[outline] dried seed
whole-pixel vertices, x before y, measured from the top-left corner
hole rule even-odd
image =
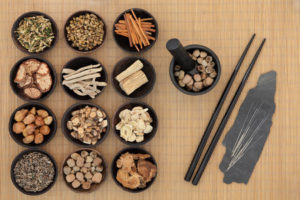
[[[206,87],[210,86],[210,84],[211,86],[214,80],[210,77],[207,77],[203,82],[203,85]]]
[[[196,73],[198,74],[194,74],[193,77],[193,79],[196,81],[201,81],[201,77],[200,74]]]
[[[217,76],[217,72],[215,71],[214,71],[208,75],[212,78],[215,78]]]
[[[183,79],[184,80],[182,80],[184,84],[188,84],[192,79],[192,77],[188,74],[186,74]]]
[[[207,56],[207,52],[203,51],[200,52],[200,57],[205,58]]]
[[[198,64],[202,64],[203,58],[199,57],[198,59],[197,57],[197,62]]]
[[[177,64],[174,68],[175,71],[179,71],[181,68],[182,67],[178,65]]]
[[[179,80],[178,83],[180,87],[185,87],[185,85],[182,80]]]
[[[200,51],[201,50],[197,49],[193,51],[193,56],[198,57],[200,56]]]
[[[213,59],[212,56],[208,56],[204,59],[208,62],[206,63],[210,63]]]
[[[205,67],[201,64],[197,66],[197,70],[200,72],[205,72]]]

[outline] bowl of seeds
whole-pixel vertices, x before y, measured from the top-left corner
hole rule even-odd
[[[204,94],[208,92],[214,88],[218,82],[221,74],[221,65],[219,60],[216,54],[210,49],[204,46],[200,45],[189,45],[184,47],[188,52],[190,56],[194,61],[196,66],[196,72],[192,74],[183,70],[176,62],[174,58],[171,61],[169,71],[170,76],[171,80],[176,88],[182,92],[189,95],[199,95]]]
[[[106,34],[106,28],[105,24],[103,20],[99,15],[94,12],[90,11],[78,11],[69,17],[64,27],[64,33],[68,46],[77,51],[82,52],[89,52],[94,50],[98,48],[103,44]]]
[[[44,146],[45,145],[52,140],[55,135],[57,127],[57,123],[56,118],[53,112],[49,108],[42,104],[33,102],[35,103],[28,103],[21,106],[16,109],[12,114],[9,121],[9,131],[10,135],[15,142],[22,146],[31,148]]]
[[[105,139],[109,132],[109,119],[107,114],[104,109],[97,105],[92,103],[77,103],[68,108],[64,114],[61,123],[63,133],[66,138],[73,143],[79,146],[84,147],[93,147],[100,144]]]
[[[56,43],[58,35],[58,30],[56,24],[52,18],[46,14],[41,12],[35,11],[31,11],[33,12],[28,12],[22,15],[15,21],[11,30],[11,34],[13,41],[17,48],[26,53],[31,54],[40,54],[45,52],[53,48]]]
[[[113,160],[111,168],[112,168],[112,175],[115,182],[120,187],[124,190],[129,192],[136,193],[144,191],[150,187],[154,182],[157,176],[157,164],[154,158],[150,153],[143,149],[139,148],[128,148],[121,151],[117,154]]]
[[[40,195],[47,192],[52,188],[55,183],[57,179],[57,174],[58,172],[57,165],[53,157],[48,153],[42,150],[37,150],[29,149],[23,151],[16,156],[11,165],[11,169],[10,171],[11,175],[11,179],[16,188],[23,193],[27,195]]]
[[[114,131],[116,135],[120,141],[128,145],[132,146],[136,146],[145,144],[149,142],[155,135],[157,131],[158,125],[158,119],[156,114],[153,108],[145,103],[139,102],[131,102],[123,105],[119,108],[115,114],[113,121]]]
[[[138,8],[133,8],[125,11],[120,14],[116,19],[114,23],[113,31],[113,35],[116,42],[119,47],[126,51],[131,52],[144,52],[150,49],[155,43],[158,37],[158,25],[155,19],[150,13],[145,10]]]
[[[76,192],[91,192],[97,189],[101,184],[104,180],[106,176],[106,166],[103,158],[99,152],[93,149],[84,148],[76,151],[72,153],[67,157],[63,163],[62,170],[63,177],[66,184],[69,188]]]

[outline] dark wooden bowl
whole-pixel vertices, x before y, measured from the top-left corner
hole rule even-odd
[[[93,51],[99,48],[104,43],[106,36],[106,26],[104,20],[99,15],[92,11],[82,10],[83,11],[79,11],[71,15],[67,20],[64,27],[64,34],[65,40],[70,48],[74,49],[75,51],[85,53]],[[102,21],[104,25],[103,28],[104,33],[103,36],[103,40],[101,44],[96,46],[92,49],[87,51],[83,50],[79,50],[79,48],[75,47],[72,46],[72,42],[67,40],[67,32],[66,27],[68,27],[70,23],[71,20],[75,17],[77,17],[81,15],[85,15],[86,14],[92,14],[96,15],[98,19]]]
[[[53,157],[48,153],[42,150],[38,149],[27,149],[18,154],[14,159],[11,165],[10,173],[11,175],[11,179],[14,185],[18,190],[24,194],[33,196],[38,195],[44,194],[52,188],[56,181],[57,180],[58,172],[57,164]],[[53,181],[48,187],[43,190],[39,192],[28,192],[26,191],[17,184],[14,176],[14,172],[13,171],[16,164],[23,156],[28,154],[32,152],[38,152],[44,154],[49,157],[49,158],[52,162],[54,166],[55,173]]]
[[[64,114],[61,121],[61,125],[62,131],[64,135],[68,140],[74,144],[83,148],[92,147],[94,147],[102,143],[109,133],[110,126],[110,122],[109,117],[107,113],[103,108],[98,105],[91,103],[78,103],[74,104],[67,109]],[[104,111],[106,115],[106,118],[108,122],[108,124],[106,128],[106,132],[102,133],[101,132],[101,137],[97,142],[95,145],[90,144],[86,144],[72,137],[70,133],[72,132],[67,128],[67,121],[70,120],[70,119],[72,115],[70,114],[74,111],[86,107],[84,106],[96,107],[102,111]]]
[[[94,191],[99,188],[99,187],[104,181],[106,177],[107,172],[106,171],[106,166],[105,161],[102,156],[97,150],[89,148],[83,148],[78,150],[77,150],[69,154],[65,159],[63,163],[62,168],[61,170],[64,181],[68,188],[69,188],[75,192],[82,193],[80,192],[85,192],[89,193]],[[68,165],[67,164],[67,161],[71,156],[74,153],[79,153],[79,155],[81,151],[85,151],[84,150],[90,153],[92,151],[96,152],[97,154],[102,160],[103,169],[102,174],[102,179],[100,183],[95,184],[91,184],[91,188],[88,190],[86,190],[81,187],[77,188],[73,188],[71,184],[72,183],[68,183],[65,178],[66,176],[63,171],[64,166]]]
[[[20,145],[29,148],[36,148],[44,146],[52,140],[56,133],[57,127],[57,122],[55,114],[49,108],[42,104],[35,102],[30,102],[32,103],[27,103],[22,105],[15,109],[13,113],[11,115],[9,122],[9,127],[8,125],[10,135],[15,142]],[[32,107],[36,107],[37,111],[39,109],[43,109],[47,111],[49,114],[49,115],[53,117],[53,121],[52,122],[49,126],[50,128],[50,132],[48,135],[44,135],[44,141],[40,144],[35,144],[34,142],[27,144],[23,143],[23,141],[22,141],[24,137],[23,134],[18,134],[14,133],[12,128],[14,123],[16,122],[14,119],[15,113],[20,110],[22,109],[26,109],[30,110]]]
[[[117,24],[119,20],[124,19],[123,16],[126,13],[131,13],[131,9],[128,9],[121,13],[116,19],[113,24],[113,36],[115,41],[120,48],[128,52],[133,52],[137,53],[137,51],[135,47],[130,47],[128,38],[123,36],[118,35],[114,32],[115,28],[115,24]],[[158,24],[155,18],[147,11],[140,8],[132,8],[135,13],[137,17],[146,18],[153,18],[153,20],[148,21],[155,25],[156,32],[151,36],[155,38],[154,42],[153,40],[148,41],[150,42],[150,45],[148,46],[142,48],[144,49],[140,49],[139,53],[140,53],[144,52],[150,49],[155,43],[158,38]]]
[[[28,56],[19,60],[12,68],[10,72],[10,85],[13,91],[17,96],[25,101],[41,101],[45,99],[51,95],[53,93],[56,86],[57,80],[57,76],[55,70],[51,64],[46,60],[42,58],[35,56]],[[42,93],[42,96],[38,99],[32,99],[28,97],[23,93],[23,89],[18,87],[18,84],[14,82],[14,80],[20,65],[25,61],[29,59],[34,59],[38,60],[47,64],[50,70],[50,74],[52,78],[52,84],[51,88],[48,92],[44,93]]]
[[[153,139],[153,138],[156,134],[158,127],[158,119],[156,114],[153,108],[150,106],[144,103],[140,102],[132,102],[124,104],[116,111],[113,121],[113,127],[115,134],[119,140],[125,144],[132,146],[136,146],[143,145],[147,143],[151,140]],[[144,134],[144,141],[143,141],[139,143],[135,141],[136,142],[129,142],[124,140],[120,135],[120,131],[116,129],[116,126],[121,120],[119,116],[120,112],[125,109],[132,109],[137,106],[143,106],[141,107],[150,109],[148,111],[153,120],[153,121],[151,124],[153,128],[153,129],[150,133],[146,134]]]
[[[185,47],[184,48],[190,53],[194,52],[193,51],[193,50],[198,49],[205,51],[212,57],[215,63],[215,69],[217,73],[217,77],[215,78],[213,83],[211,86],[203,88],[203,89],[198,92],[190,91],[186,90],[188,89],[183,88],[178,85],[178,82],[174,74],[174,68],[176,65],[175,59],[173,57],[170,64],[169,73],[171,80],[174,86],[179,90],[185,94],[192,95],[192,96],[201,95],[207,93],[213,89],[215,87],[219,80],[221,75],[221,65],[219,60],[217,56],[212,50],[207,47],[200,45],[189,45]]]
[[[101,68],[102,66],[101,77],[96,78],[96,81],[103,81],[107,83],[108,79],[107,77],[107,73],[104,66],[98,61],[97,60],[90,57],[86,57],[83,56],[74,58],[73,59],[66,63],[62,69],[67,68],[76,70],[82,67],[93,64],[100,64]],[[90,96],[86,95],[87,96],[82,96],[78,95],[66,86],[64,85],[62,85],[63,79],[64,81],[62,72],[61,70],[60,77],[60,83],[64,90],[66,94],[73,98],[77,100],[90,100],[92,99]],[[96,95],[95,98],[102,94],[105,87],[96,86],[98,87],[96,88],[102,91]]]
[[[129,56],[131,57],[126,57],[120,60],[114,67],[114,69],[112,73],[112,82],[115,89],[120,95],[131,99],[141,98],[144,97],[149,94],[152,90],[154,86],[156,79],[156,75],[155,70],[151,63],[145,59],[141,57],[137,56]],[[143,63],[143,68],[141,69],[146,75],[148,79],[148,82],[137,89],[132,93],[128,95],[123,91],[119,85],[119,83],[115,78],[116,76],[126,69],[138,59]]]
[[[120,183],[118,181],[116,178],[118,169],[119,169],[116,164],[117,161],[121,155],[127,152],[136,154],[139,153],[144,154],[148,154],[151,156],[145,160],[152,162],[157,168],[157,164],[154,158],[150,153],[143,149],[139,148],[127,148],[122,150],[118,153],[117,154],[113,160],[111,167],[112,175],[113,179],[117,185],[123,189],[124,190],[133,193],[138,193],[147,190],[154,182],[157,176],[157,172],[155,177],[153,177],[151,181],[147,183],[145,188],[130,189],[125,187]],[[157,170],[158,172],[158,167]]]
[[[18,49],[28,54],[33,55],[38,55],[44,53],[48,51],[54,47],[57,41],[58,35],[58,31],[57,26],[55,22],[51,17],[44,13],[37,11],[30,11],[32,12],[27,12],[17,18],[17,19],[14,23],[11,30],[11,36],[14,43]],[[38,16],[36,15],[41,15],[50,20],[50,21],[52,25],[52,29],[54,34],[54,38],[50,47],[46,47],[43,51],[37,53],[31,52],[30,52],[24,47],[21,44],[17,39],[15,32],[17,29],[21,20],[27,17]]]

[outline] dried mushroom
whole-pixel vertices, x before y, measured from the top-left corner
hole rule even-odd
[[[95,107],[85,106],[87,107],[77,110],[73,111],[71,115],[72,115],[71,119],[67,122],[67,127],[70,132],[70,135],[74,138],[80,140],[82,143],[95,145],[102,136],[103,133],[105,133],[108,125],[108,121],[107,121],[105,112]]]
[[[131,189],[144,188],[148,182],[149,182],[156,176],[157,170],[156,166],[151,162],[145,159],[149,158],[151,156],[148,154],[132,154],[128,152],[127,152],[123,154],[122,154],[116,163],[118,169],[116,177],[117,181],[125,187]]]
[[[15,122],[13,123],[12,130],[15,134],[18,134],[22,133],[24,137],[23,139],[23,143],[28,144],[32,143],[33,142],[36,144],[41,144],[44,140],[44,135],[48,135],[51,131],[49,125],[51,125],[53,119],[46,110],[42,109],[36,110],[36,107],[32,107],[30,110],[26,109],[22,109],[16,112],[14,116],[14,118]],[[49,121],[49,116],[52,119],[50,120]]]
[[[132,142],[139,142],[137,143],[144,141],[144,134],[148,134],[152,132],[153,128],[151,124],[153,120],[152,119],[148,111],[148,108],[144,108],[140,106],[135,106],[132,110],[126,109],[122,110],[119,115],[119,117],[121,120],[116,126],[116,130],[120,130],[120,135],[125,141]]]
[[[85,190],[89,190],[93,184],[99,184],[103,180],[103,165],[101,157],[99,156],[97,152],[93,151],[88,152],[88,151],[83,150],[80,152],[71,154],[70,158],[68,158],[63,168],[64,177],[67,183],[70,183],[72,187],[76,189],[80,187]],[[97,168],[102,170],[97,170]]]

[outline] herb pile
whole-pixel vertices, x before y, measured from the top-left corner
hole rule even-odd
[[[16,164],[13,170],[14,177],[17,184],[26,191],[29,192],[39,192],[45,189],[46,188],[54,181],[55,173],[54,165],[48,156],[42,153],[38,152],[32,152],[22,156],[22,157]]]
[[[42,52],[46,47],[50,47],[55,37],[52,29],[52,25],[49,19],[48,19],[43,16],[31,16],[33,17],[28,17],[21,20],[17,29],[15,32],[18,40],[22,46],[28,50],[28,52],[35,53]]]

